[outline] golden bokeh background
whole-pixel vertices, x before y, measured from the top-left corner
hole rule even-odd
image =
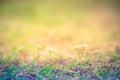
[[[74,45],[82,43],[87,43],[91,49],[91,50],[95,48],[95,49],[99,48],[104,50],[107,49],[113,49],[113,47],[120,46],[119,42],[120,40],[120,17],[119,4],[119,0],[67,0],[0,0],[0,46],[1,54],[4,53],[13,53],[9,51],[14,51],[21,46],[25,46],[29,52],[29,48],[33,55],[34,51],[35,51],[33,47],[39,44],[44,44],[49,47],[57,48],[59,53],[64,53],[66,56]]]

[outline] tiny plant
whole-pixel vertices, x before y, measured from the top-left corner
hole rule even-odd
[[[48,48],[49,57],[50,59],[55,52],[56,54],[56,49],[54,48]]]
[[[25,63],[27,63],[27,59],[26,54],[24,50],[24,47],[22,46],[18,48],[17,51],[17,52],[21,54],[25,61]]]
[[[48,51],[50,53],[55,53],[56,51],[56,49],[54,48],[49,48]]]
[[[86,48],[89,46],[86,44],[78,44],[80,45],[75,45],[73,48],[73,49],[77,54],[78,62],[80,62],[80,58],[82,61],[83,57],[84,52],[85,54]]]
[[[45,49],[45,45],[41,44],[42,45],[37,45],[36,49],[37,47],[37,66],[38,64],[41,52]]]

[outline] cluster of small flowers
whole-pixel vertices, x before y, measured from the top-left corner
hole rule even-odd
[[[42,44],[38,45],[36,47],[38,51],[42,51],[46,49],[48,49],[46,50],[50,53],[55,53],[56,51],[56,49],[54,48],[46,48],[46,46]],[[24,48],[25,47],[21,46],[17,49],[17,52],[22,52]]]
[[[42,45],[37,45],[36,47],[38,51],[41,51],[45,49],[45,45],[41,44]]]
[[[54,48],[48,48],[48,52],[51,53],[55,53],[56,51],[56,49]]]
[[[89,46],[86,44],[78,44],[80,45],[75,45],[73,48],[73,50],[83,50]]]

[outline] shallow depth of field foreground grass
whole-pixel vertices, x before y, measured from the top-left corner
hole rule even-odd
[[[0,80],[120,80],[120,10],[119,1],[115,0],[100,0],[102,1],[96,0],[0,0]]]

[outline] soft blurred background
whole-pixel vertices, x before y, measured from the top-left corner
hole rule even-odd
[[[59,53],[64,53],[65,56],[71,49],[74,45],[82,43],[87,43],[89,47],[91,50],[101,48],[99,49],[107,50],[111,49],[112,51],[113,47],[118,47],[120,46],[119,41],[120,43],[120,1],[118,0],[0,0],[0,52],[2,56],[2,58],[4,58],[3,54],[5,53],[9,54],[10,53],[16,53],[15,50],[21,46],[25,46],[29,52],[33,52],[32,55],[34,53],[34,46],[38,45],[39,44],[44,44],[49,47],[52,47],[57,49]]]

